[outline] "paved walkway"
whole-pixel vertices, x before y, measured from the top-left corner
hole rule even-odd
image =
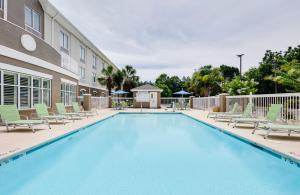
[[[117,113],[118,111],[110,109],[99,110],[99,115],[92,117],[86,118],[82,120],[78,120],[74,122],[70,121],[66,124],[53,124],[50,131],[46,125],[37,126],[38,128],[35,134],[30,129],[19,129],[15,131],[6,132],[5,127],[1,126],[0,129],[0,160],[4,159],[28,149],[56,138],[72,132],[80,128],[93,123]],[[253,135],[250,127],[242,128],[233,128],[228,126],[226,122],[216,122],[212,119],[206,118],[207,112],[198,110],[181,111],[188,115],[204,122],[209,123],[230,133],[248,140],[258,145],[265,147],[289,157],[299,162],[300,164],[300,135],[291,134],[293,135],[289,138],[286,133],[281,133],[271,134],[268,139],[263,139],[264,131],[260,130]],[[164,109],[143,109],[143,112],[166,112]],[[140,109],[128,109],[120,112],[140,112]],[[167,110],[169,113],[172,110]]]

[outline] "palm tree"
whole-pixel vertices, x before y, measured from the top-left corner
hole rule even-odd
[[[123,79],[121,87],[121,90],[125,90],[124,89],[125,84],[127,86],[127,90],[128,90],[133,87],[135,87],[138,82],[139,78],[140,77],[136,76],[136,71],[131,65],[127,65],[122,69]]]
[[[114,82],[117,90],[118,90],[122,89],[123,79],[124,81],[123,72],[124,71],[118,70],[114,73],[113,78]]]
[[[112,88],[113,89],[115,84],[114,81],[114,71],[113,66],[110,65],[105,68],[103,68],[102,73],[104,75],[98,78],[98,82],[102,85],[106,85],[107,88],[110,96],[111,93]]]

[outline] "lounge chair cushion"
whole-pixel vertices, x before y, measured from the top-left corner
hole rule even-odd
[[[296,130],[300,131],[300,125],[292,125],[276,124],[264,124],[266,125],[261,125],[262,129],[263,128],[278,130]]]

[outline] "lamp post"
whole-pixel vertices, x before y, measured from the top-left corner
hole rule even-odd
[[[242,56],[246,54],[240,54],[236,56],[240,58],[240,76],[242,76]]]

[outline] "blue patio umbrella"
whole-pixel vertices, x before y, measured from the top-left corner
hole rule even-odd
[[[113,90],[112,95],[117,95],[118,99],[118,103],[119,101],[119,95],[122,95],[130,93],[129,92],[121,90],[116,90],[118,91],[114,91]]]
[[[182,88],[182,90],[174,93],[172,94],[177,95],[182,95],[183,98],[183,95],[190,95],[192,94],[188,92],[183,90]]]
[[[119,91],[113,91],[112,94],[115,95],[122,95],[130,93],[129,92],[121,90],[117,90]]]

